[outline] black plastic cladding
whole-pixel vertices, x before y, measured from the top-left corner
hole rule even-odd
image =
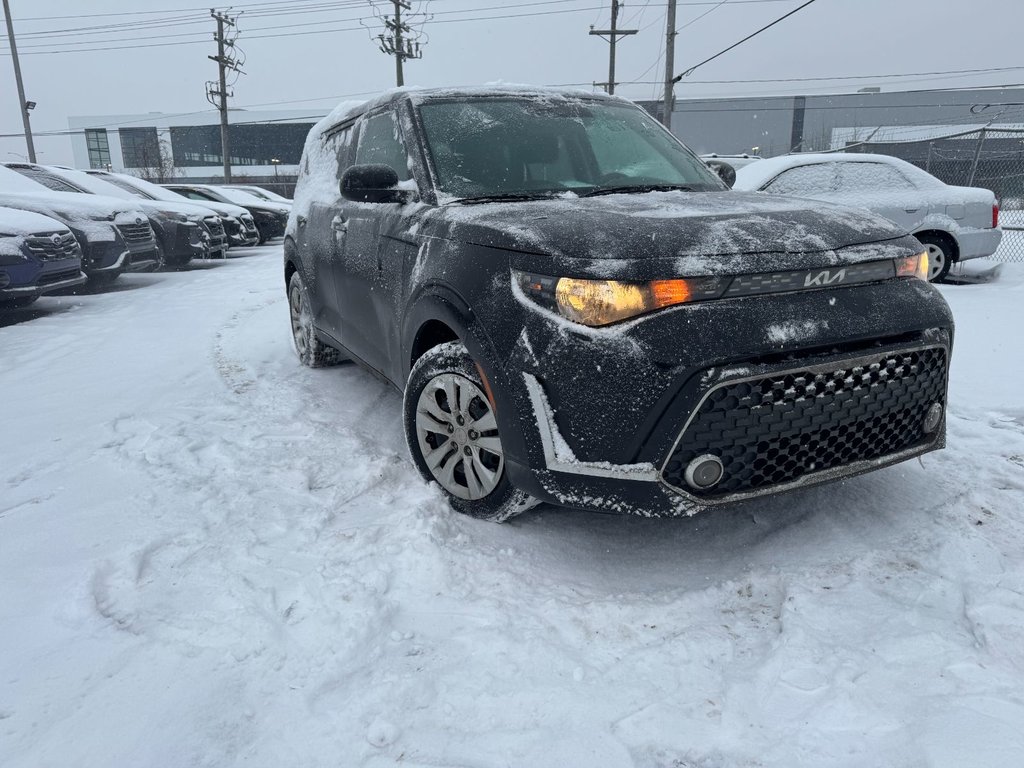
[[[936,402],[944,406],[947,372],[946,349],[939,347],[892,353],[828,373],[797,370],[719,386],[711,392],[685,430],[664,469],[663,480],[670,485],[706,500],[787,484],[807,475],[857,462],[885,457],[936,440],[936,434],[925,434],[923,426],[928,409]],[[726,470],[719,485],[703,491],[687,487],[684,476],[687,463],[704,453],[719,456]]]

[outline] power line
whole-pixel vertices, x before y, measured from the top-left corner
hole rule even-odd
[[[817,1],[815,0],[807,0],[806,2],[733,44],[701,62],[689,68],[679,75],[674,78],[672,82],[678,82],[683,78],[692,74],[695,70],[725,54],[783,21]]]

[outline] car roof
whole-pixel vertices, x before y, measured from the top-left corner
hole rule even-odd
[[[507,96],[542,98],[568,98],[625,103],[636,106],[633,102],[621,97],[579,89],[527,85],[494,84],[479,86],[437,87],[426,88],[413,86],[404,86],[390,89],[369,100],[342,102],[313,127],[312,134],[330,133],[334,129],[352,121],[369,111],[404,99],[416,103],[437,99],[488,98]]]
[[[835,153],[798,153],[760,160],[738,169],[735,188],[743,190],[755,190],[759,189],[785,171],[796,167],[828,163],[848,162],[871,163],[882,163],[903,168],[910,163],[889,155],[862,153],[833,152]]]

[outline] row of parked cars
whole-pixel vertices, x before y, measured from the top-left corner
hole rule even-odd
[[[41,295],[86,284],[98,287],[111,283],[124,272],[183,267],[193,259],[225,257],[228,248],[253,246],[283,235],[292,201],[257,187],[179,183],[159,185],[134,177],[100,170],[86,171],[27,163],[0,164],[0,308],[28,306]]]
[[[999,224],[999,204],[993,192],[987,189],[948,185],[929,173],[901,159],[887,155],[837,152],[793,154],[767,159],[749,155],[705,155],[701,157],[735,190],[804,198],[868,209],[891,220],[918,239],[927,249],[929,256],[929,280],[935,282],[944,280],[955,263],[994,255],[1003,236]]]

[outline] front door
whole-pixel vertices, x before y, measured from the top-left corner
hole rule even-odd
[[[392,258],[395,233],[405,230],[404,222],[410,206],[396,203],[364,203],[342,200],[338,212],[339,220],[336,225],[341,231],[341,275],[337,283],[338,301],[342,318],[342,342],[349,351],[379,372],[387,374],[389,370],[389,339],[394,335],[397,322],[394,291],[401,291],[403,283],[403,260]],[[408,182],[411,176],[399,125],[390,108],[363,118],[359,127],[354,164],[383,164],[393,168],[401,182]]]

